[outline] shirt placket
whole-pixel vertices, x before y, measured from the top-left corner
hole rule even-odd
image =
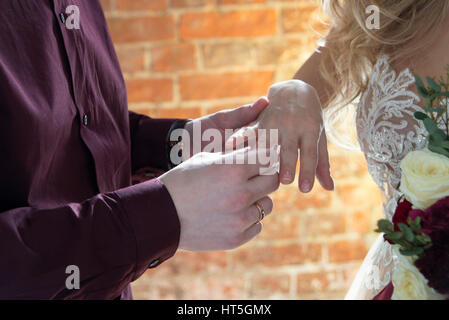
[[[71,78],[71,86],[75,105],[78,112],[78,118],[80,122],[80,134],[81,138],[89,150],[94,160],[96,166],[97,186],[100,192],[107,190],[111,190],[113,187],[104,177],[100,169],[104,159],[99,158],[98,146],[96,145],[95,118],[95,113],[93,112],[93,101],[89,100],[90,93],[87,89],[86,85],[87,81],[87,77],[89,70],[83,70],[80,65],[85,57],[83,55],[85,48],[83,48],[83,38],[82,26],[78,29],[68,29],[67,22],[69,17],[66,11],[67,7],[78,4],[76,0],[51,0],[55,17],[58,22],[58,26],[62,39],[62,47],[66,55]],[[82,85],[86,86],[83,89]]]

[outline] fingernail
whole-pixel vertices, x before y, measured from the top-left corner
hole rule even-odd
[[[290,171],[286,171],[283,176],[281,180],[282,183],[284,184],[288,184],[292,183],[294,178],[293,177],[292,173]]]
[[[301,185],[301,187],[302,191],[307,193],[308,192],[311,190],[312,186],[310,182],[311,181],[305,180],[304,180]]]

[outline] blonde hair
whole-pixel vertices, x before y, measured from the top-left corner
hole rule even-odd
[[[437,28],[441,25],[449,9],[449,1],[443,0],[321,0],[324,11],[328,16],[332,29],[325,38],[321,61],[320,72],[330,88],[328,106],[342,107],[351,103],[366,89],[373,66],[382,53],[387,53],[390,58],[390,63],[403,60],[411,57],[430,44]],[[371,4],[379,7],[380,21],[379,29],[369,29],[366,22],[370,14],[365,11]]]

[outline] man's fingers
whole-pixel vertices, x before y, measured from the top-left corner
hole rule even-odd
[[[245,231],[242,236],[242,244],[249,242],[251,240],[261,233],[262,229],[262,222],[261,224],[260,222],[253,225],[246,230]]]
[[[299,182],[299,187],[302,192],[307,193],[311,191],[313,187],[316,172],[318,155],[318,136],[314,134],[307,134],[301,139],[300,150],[300,167]]]
[[[249,207],[245,212],[242,212],[243,225],[245,229],[249,228],[261,221],[260,219],[262,219],[272,213],[273,207],[273,202],[271,198],[266,196],[257,201],[263,210],[263,216],[259,209],[256,205],[256,202]]]
[[[296,169],[296,166],[298,158],[298,143],[293,140],[290,140],[285,142],[281,142],[280,157],[280,179],[281,183],[286,184],[290,184],[294,181]]]
[[[237,149],[244,147],[247,145],[249,140],[252,140],[253,145],[257,140],[257,130],[255,126],[251,126],[251,124],[248,126],[244,127],[240,129],[231,136],[228,139],[225,144],[225,146],[226,150],[230,150]]]
[[[228,164],[236,166],[236,170],[243,179],[249,180],[260,175],[267,167],[271,167],[269,162],[273,156],[272,152],[276,152],[276,150],[272,149],[255,148],[250,146],[227,153],[222,160],[224,164]]]
[[[248,181],[248,192],[251,196],[250,203],[254,202],[263,197],[276,191],[279,187],[279,177],[277,173],[273,175],[265,175],[257,176],[253,178]]]
[[[316,173],[316,175],[321,184],[325,189],[330,191],[334,189],[334,183],[330,173],[330,165],[329,160],[327,140],[325,131],[323,129],[320,139],[318,149],[318,163]]]
[[[261,112],[267,107],[269,103],[267,97],[260,97],[255,103],[251,105],[247,105],[223,112],[223,116],[225,116],[225,121],[226,129],[235,129],[243,127],[256,120]]]

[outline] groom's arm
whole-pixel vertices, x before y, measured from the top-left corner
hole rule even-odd
[[[168,166],[166,152],[167,135],[170,128],[177,119],[154,119],[144,115],[129,111],[130,132],[131,140],[131,159],[133,172],[141,168],[148,167],[158,168],[164,171],[168,170]]]

